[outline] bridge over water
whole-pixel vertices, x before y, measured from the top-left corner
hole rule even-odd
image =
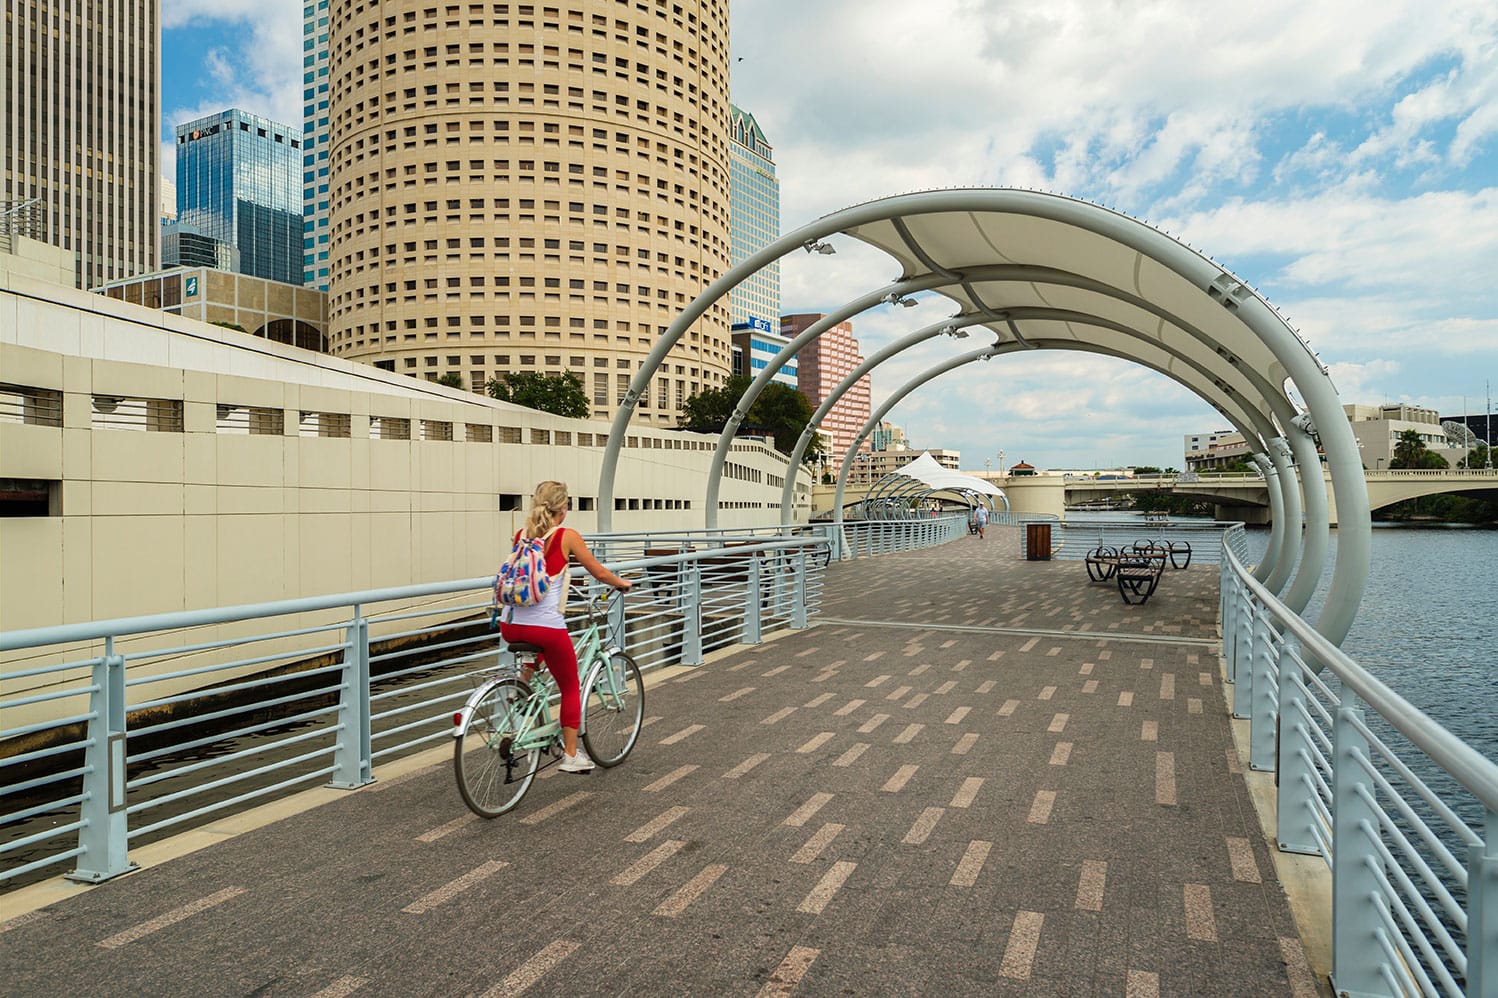
[[[1067,508],[1105,498],[1160,492],[1184,495],[1215,504],[1215,519],[1260,523],[1269,522],[1270,497],[1263,476],[1256,474],[1228,475],[1162,475],[1134,477],[1071,475],[1006,476],[972,471],[973,477],[986,479],[1004,490],[1015,513],[1061,515]],[[1370,510],[1375,511],[1411,499],[1444,494],[1459,495],[1490,501],[1498,500],[1498,469],[1384,470],[1365,472]],[[817,486],[813,495],[813,513],[829,510],[836,490],[830,486]],[[856,483],[845,488],[844,501],[850,504],[860,500],[867,487]],[[1327,488],[1329,521],[1337,523],[1334,492]],[[1324,477],[1329,487],[1332,480],[1328,471]]]
[[[785,540],[745,539],[737,568],[723,565],[726,548],[659,558],[638,569],[637,611],[659,600],[701,616],[699,636],[651,658],[642,741],[622,767],[576,778],[548,769],[516,812],[490,822],[466,812],[453,785],[450,745],[439,730],[416,752],[392,753],[335,725],[334,783],[255,810],[214,816],[195,830],[129,846],[140,871],[88,889],[62,879],[35,883],[4,897],[0,957],[15,993],[332,994],[705,993],[1316,994],[1330,969],[1344,982],[1403,972],[1451,993],[1483,994],[1497,953],[1490,913],[1498,862],[1481,832],[1498,808],[1498,769],[1427,732],[1349,662],[1337,663],[1337,694],[1298,664],[1335,651],[1278,613],[1266,592],[1198,536],[1198,559],[1166,576],[1149,604],[1129,607],[1072,561],[1024,561],[1002,528],[980,542],[944,522],[861,526],[860,558],[819,569]],[[1469,859],[1459,892],[1396,860],[1370,867],[1412,877],[1463,914],[1423,933],[1389,933],[1377,912],[1418,907],[1402,889],[1368,881],[1369,845],[1339,819],[1376,822],[1403,770],[1388,766],[1385,742],[1359,725],[1365,703],[1380,711],[1478,796],[1477,816],[1458,821]],[[158,772],[151,766],[86,815],[140,819]],[[80,871],[118,861],[125,846],[85,832]],[[384,700],[361,709],[387,732],[413,728],[410,714]],[[1430,952],[1409,965],[1379,956],[1382,946]],[[1337,800],[1379,804],[1325,811],[1315,780]],[[307,748],[308,728],[273,724],[279,736]],[[1385,831],[1375,843],[1420,852],[1412,839]],[[709,617],[742,629],[701,641]],[[344,747],[366,760],[362,769],[341,770]],[[1445,791],[1452,808],[1470,816],[1472,799]],[[1329,710],[1331,756],[1315,747]],[[1361,750],[1381,783],[1369,783],[1356,761]],[[432,686],[430,662],[408,681]],[[813,610],[806,627],[787,596]]]

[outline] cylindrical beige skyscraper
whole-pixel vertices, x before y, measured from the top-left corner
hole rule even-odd
[[[338,355],[427,379],[457,373],[466,389],[508,372],[573,372],[581,377],[596,417],[611,416],[641,361],[678,312],[728,267],[728,6],[726,0],[577,0],[549,4],[434,2],[430,0],[337,0],[329,6],[330,349]],[[731,364],[726,304],[719,304],[678,346],[639,403],[639,420],[673,426],[681,399],[725,380]]]

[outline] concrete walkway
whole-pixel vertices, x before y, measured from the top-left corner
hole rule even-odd
[[[834,566],[817,625],[652,682],[641,743],[623,766],[581,778],[547,771],[515,813],[491,822],[473,817],[458,799],[446,750],[380,773],[381,782],[315,807],[0,924],[0,966],[6,994],[333,995],[685,994],[690,995],[1313,995],[1317,992],[1234,752],[1215,649],[1216,565],[1169,572],[1146,607],[1124,607],[1114,588],[1089,584],[1080,562],[1023,563],[1009,531],[991,530],[988,538]]]

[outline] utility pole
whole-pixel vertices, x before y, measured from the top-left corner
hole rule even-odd
[[[1491,430],[1492,403],[1491,394],[1491,381],[1486,381],[1487,403],[1485,421],[1485,440],[1487,444],[1487,453],[1486,466],[1487,470],[1493,470],[1493,440]]]

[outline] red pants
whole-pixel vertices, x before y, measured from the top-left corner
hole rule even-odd
[[[566,629],[506,623],[501,623],[501,634],[506,642],[522,642],[537,645],[543,649],[541,659],[549,670],[560,692],[560,723],[563,728],[579,729],[581,720],[581,699],[576,652]]]

